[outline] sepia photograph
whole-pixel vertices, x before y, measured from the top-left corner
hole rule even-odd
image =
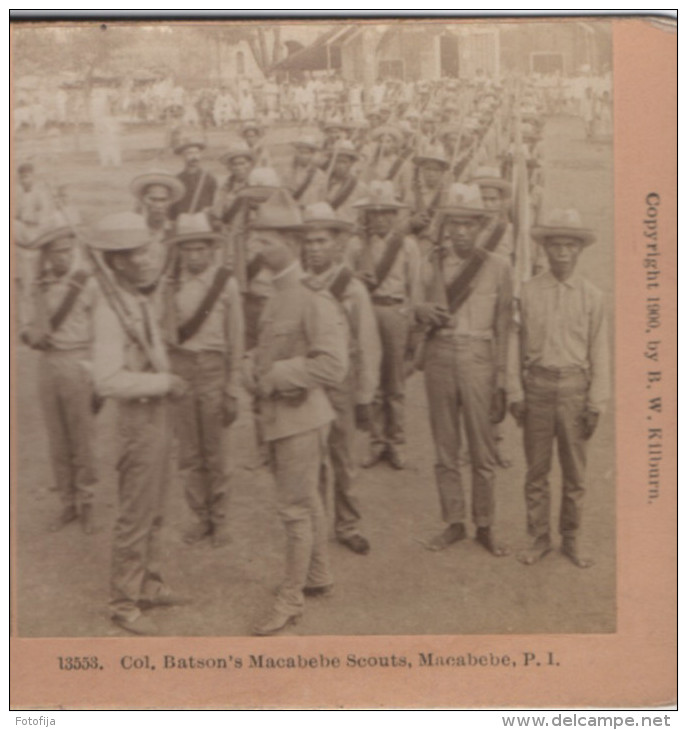
[[[263,23],[23,23],[12,28],[12,267],[16,429],[14,629],[18,637],[610,634],[616,630],[616,477],[615,473],[613,51],[609,19],[572,19],[551,21],[274,21]]]

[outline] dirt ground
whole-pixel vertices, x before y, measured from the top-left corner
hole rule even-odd
[[[599,633],[615,631],[615,563],[614,416],[611,404],[589,446],[588,492],[582,540],[597,562],[589,571],[579,570],[556,551],[535,567],[522,566],[513,556],[497,560],[469,539],[439,554],[426,551],[419,543],[442,529],[433,472],[433,453],[422,374],[409,381],[407,403],[408,468],[400,473],[383,464],[358,474],[366,534],[373,548],[367,557],[357,556],[332,540],[331,555],[337,584],[334,596],[308,601],[306,613],[294,633],[310,635],[560,633]],[[116,514],[116,470],[115,405],[109,402],[96,420],[100,479],[95,504],[99,531],[86,537],[75,524],[56,534],[46,528],[60,506],[52,485],[44,425],[37,394],[37,355],[23,346],[16,347],[16,428],[13,439],[18,477],[14,484],[15,604],[19,636],[117,636],[123,633],[110,622],[107,609],[111,533]],[[230,514],[233,542],[227,547],[213,550],[208,543],[188,548],[179,538],[190,517],[177,478],[169,486],[166,581],[176,590],[195,599],[190,606],[156,611],[162,633],[172,636],[224,636],[249,634],[256,619],[269,607],[274,587],[280,582],[285,539],[276,511],[272,481],[266,468],[253,469],[256,457],[250,412],[246,401],[241,416],[226,437],[234,468]],[[560,117],[547,120],[544,140],[548,206],[578,208],[599,235],[599,241],[583,253],[579,269],[607,293],[611,317],[613,282],[613,196],[612,145],[585,142],[582,120]],[[69,184],[72,199],[89,223],[105,213],[132,208],[127,182],[137,173],[158,165],[178,170],[178,160],[156,157],[164,135],[160,129],[131,132],[125,139],[124,167],[116,170],[99,168],[91,142],[83,133],[79,152],[67,136],[62,154],[51,153],[39,140],[18,139],[17,156],[32,152],[47,175]],[[509,416],[504,429],[512,467],[497,471],[495,532],[515,550],[525,545],[524,460],[519,431]],[[226,144],[227,133],[213,132],[209,157]],[[559,499],[558,469],[553,474],[555,525]],[[288,127],[271,135],[285,143],[297,133]],[[286,145],[277,147],[277,158],[283,157]]]

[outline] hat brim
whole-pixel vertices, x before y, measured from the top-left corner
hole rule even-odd
[[[437,213],[443,218],[458,217],[487,218],[491,216],[494,212],[487,209],[470,206],[448,206],[438,208]]]
[[[585,246],[590,245],[596,241],[596,234],[590,229],[559,226],[536,226],[531,229],[530,236],[539,243],[545,243],[548,238],[559,236],[562,237],[569,237],[577,239]]]
[[[97,232],[93,239],[88,241],[89,247],[104,252],[121,252],[132,251],[142,247],[148,244],[152,241],[150,233],[138,230],[120,230],[122,231],[105,232],[101,231]]]
[[[474,178],[469,182],[476,184],[480,187],[491,187],[499,189],[510,195],[512,192],[512,184],[507,181],[500,178],[484,177],[480,177],[478,178]]]
[[[372,211],[376,210],[380,211],[385,210],[393,210],[397,211],[409,208],[410,206],[402,203],[390,202],[369,202],[364,200],[353,204],[352,207],[361,210],[365,210]]]
[[[207,145],[203,142],[198,141],[196,142],[187,142],[180,145],[174,148],[174,154],[178,155],[182,154],[185,150],[191,147],[197,147],[201,150],[205,149]]]
[[[212,231],[199,231],[197,232],[192,232],[176,235],[165,240],[164,243],[171,245],[177,245],[192,241],[206,241],[213,244],[217,244],[226,241],[226,238],[220,234]]]
[[[252,201],[265,202],[273,193],[279,189],[279,186],[250,186],[243,188],[237,192],[237,197],[247,199]]]
[[[182,182],[177,178],[171,175],[150,173],[139,176],[132,181],[130,188],[132,193],[136,198],[140,199],[144,189],[151,185],[158,185],[166,187],[170,190],[171,194],[170,204],[177,202],[185,195],[185,188]]]
[[[354,224],[346,221],[327,219],[315,219],[307,221],[302,224],[301,228],[303,231],[325,229],[350,232],[355,228]]]
[[[31,250],[36,250],[45,246],[60,238],[71,237],[77,239],[80,234],[85,234],[85,228],[82,226],[64,225],[53,229],[44,233],[32,240],[25,242],[17,241],[17,244],[23,248]]]
[[[219,158],[219,160],[221,163],[226,165],[234,159],[241,157],[247,158],[250,162],[255,162],[255,154],[251,151],[240,151],[242,152],[230,153],[226,153]]]
[[[423,155],[418,155],[412,159],[414,165],[420,165],[431,162],[440,164],[444,169],[448,169],[450,167],[450,163],[446,160],[441,158]]]

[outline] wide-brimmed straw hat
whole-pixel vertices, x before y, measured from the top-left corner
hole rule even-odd
[[[492,213],[484,207],[479,187],[475,184],[454,183],[448,188],[444,204],[438,208],[438,212],[443,218],[460,216],[473,217],[483,217],[488,216]]]
[[[333,147],[332,151],[335,156],[344,156],[351,157],[355,160],[358,160],[360,156],[353,143],[349,140],[341,140]]]
[[[396,126],[388,124],[384,124],[375,128],[371,133],[371,137],[375,142],[383,135],[387,135],[392,136],[399,144],[403,139],[403,130]]]
[[[502,178],[500,171],[497,166],[482,166],[477,168],[469,181],[472,184],[476,184],[481,187],[491,187],[499,189],[506,196],[510,196],[512,192],[512,186],[510,182]]]
[[[17,237],[16,243],[23,248],[34,250],[39,249],[61,238],[76,238],[85,234],[87,229],[73,220],[70,220],[62,211],[54,211],[48,218],[39,228],[35,236],[31,240],[26,240],[21,237]]]
[[[583,226],[580,214],[576,209],[553,209],[535,226],[531,230],[531,237],[540,243],[545,243],[548,238],[558,236],[572,237],[580,240],[583,246],[588,246],[596,241],[596,236],[592,229]]]
[[[286,189],[280,188],[273,193],[267,200],[258,207],[256,215],[250,225],[250,230],[297,230],[302,228],[303,218],[300,207]]]
[[[165,241],[169,244],[180,244],[190,241],[206,241],[211,243],[215,243],[224,240],[223,236],[213,231],[206,214],[202,212],[192,214],[188,213],[183,213],[178,216],[176,223],[176,234]]]
[[[316,139],[313,135],[301,135],[292,142],[292,146],[297,147],[306,147],[313,150],[317,150],[320,149],[321,145]]]
[[[392,181],[384,180],[372,180],[368,186],[368,195],[353,203],[354,208],[365,210],[400,210],[410,207],[396,199],[394,194],[394,190]]]
[[[197,147],[202,150],[206,148],[206,142],[199,137],[194,136],[182,138],[178,145],[174,149],[174,153],[178,155],[182,154],[185,150],[191,147]]]
[[[450,163],[445,153],[443,146],[437,145],[432,145],[419,152],[412,160],[415,165],[422,165],[429,162],[438,163],[445,169],[449,169]]]
[[[89,246],[102,251],[125,251],[134,250],[148,244],[151,240],[151,234],[145,219],[142,215],[128,211],[107,215],[99,221],[94,230],[93,235],[88,241]]]
[[[152,185],[159,185],[168,188],[170,192],[170,203],[176,202],[184,196],[185,192],[185,186],[175,175],[169,172],[160,170],[154,170],[138,176],[133,179],[130,185],[130,189],[132,193],[137,199],[141,198],[147,188]]]
[[[226,165],[238,157],[244,157],[253,163],[255,159],[255,154],[245,142],[241,141],[233,144],[229,147],[227,151],[220,156],[219,161]]]
[[[329,203],[323,201],[313,203],[305,207],[303,214],[303,229],[330,229],[338,231],[352,231],[354,226],[351,222],[343,220],[338,216]]]

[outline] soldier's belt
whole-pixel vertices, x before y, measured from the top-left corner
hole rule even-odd
[[[570,375],[586,374],[587,370],[583,367],[574,365],[561,367],[552,367],[536,365],[532,365],[527,368],[527,373],[534,374],[538,374],[553,377],[564,377]]]

